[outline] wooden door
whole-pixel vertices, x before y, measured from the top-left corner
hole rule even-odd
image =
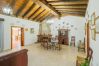
[[[21,28],[21,46],[24,46],[24,28]]]

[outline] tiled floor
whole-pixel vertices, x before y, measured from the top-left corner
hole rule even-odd
[[[59,50],[61,51],[50,49],[52,50],[48,49],[50,50],[44,49],[44,48],[39,45],[41,44],[33,44],[33,45],[25,47],[26,48],[29,50],[28,53],[28,57],[29,63],[28,61],[28,66],[76,66],[76,62],[77,52],[77,48],[69,46],[64,45],[62,46],[62,50]]]

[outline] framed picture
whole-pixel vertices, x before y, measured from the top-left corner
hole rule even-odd
[[[34,33],[34,28],[30,28],[30,33]]]
[[[99,16],[97,17],[96,18],[96,34],[99,34]]]
[[[85,36],[86,34],[87,24],[85,22],[84,30],[85,28]]]
[[[88,19],[90,30],[92,25],[91,20],[89,20]]]
[[[91,25],[90,26],[92,39],[95,40],[96,40],[96,26],[95,28],[96,24],[95,20],[96,21],[95,19],[97,17],[95,15],[95,11],[91,16],[91,23],[90,21]]]
[[[91,25],[94,25],[95,23],[95,11],[91,16]]]
[[[91,31],[91,35],[93,40],[96,40],[96,33],[95,29],[92,29]]]
[[[25,28],[25,31],[28,31],[28,28]]]

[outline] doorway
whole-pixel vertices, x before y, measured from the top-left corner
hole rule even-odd
[[[11,49],[17,48],[21,48],[21,46],[24,46],[24,29],[20,27],[16,27],[15,26],[11,27]]]

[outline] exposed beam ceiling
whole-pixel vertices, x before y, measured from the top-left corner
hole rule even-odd
[[[47,0],[47,2],[51,5],[59,12],[60,12],[62,16],[65,15],[65,16],[70,14],[71,15],[84,16],[85,16],[86,8],[87,8],[88,0]]]
[[[40,6],[38,5],[34,5],[34,6],[30,11],[25,17],[26,18],[30,18],[36,11]]]
[[[39,14],[45,9],[43,8],[39,8],[37,12],[36,10],[36,13],[30,18],[33,19],[37,16],[39,15],[37,14]]]
[[[59,8],[86,8],[88,6],[52,6],[58,9]]]
[[[89,2],[86,0],[79,0],[81,1],[71,2],[59,1],[52,2],[48,2],[49,4],[54,5],[74,5],[83,4],[87,4]]]
[[[83,9],[57,9],[55,10],[62,11],[86,11]]]
[[[19,1],[21,0],[16,0],[16,2],[14,6],[13,5],[13,9],[14,15],[21,13],[20,12],[24,7],[28,1],[29,0],[23,0]]]
[[[75,14],[71,13],[73,14],[62,14],[62,16],[77,16],[82,17],[86,15],[84,14]]]
[[[33,18],[33,20],[37,20],[35,19],[40,16],[44,11],[45,13],[45,9],[41,11],[38,15]]]
[[[46,12],[48,13],[46,14],[38,20],[43,21],[49,14],[50,16],[50,12]]]
[[[75,16],[83,16],[83,17],[85,16],[86,8],[87,8],[88,0],[0,0],[0,13],[2,13],[2,8],[8,4],[12,7],[14,15],[14,16],[19,17],[25,19],[38,21],[40,22],[41,20],[41,22],[45,19],[47,19],[55,17],[68,16],[68,15]]]
[[[24,14],[24,12],[25,14],[28,9],[29,11],[29,7],[30,9],[32,5],[33,7],[34,2],[33,4],[32,0],[28,0],[28,2],[27,2],[22,10],[18,16],[23,16]]]
[[[55,10],[51,5],[50,6],[46,0],[34,0],[32,1],[39,5],[45,8],[46,9],[50,10],[52,14],[56,15],[54,16],[59,16],[60,18],[60,13],[56,11],[58,10]]]
[[[49,13],[49,11],[45,11],[37,17],[36,20],[39,21],[39,19],[40,19]]]
[[[30,17],[29,15],[29,19],[31,19],[35,14],[37,12],[41,9],[41,6],[38,7],[40,8],[37,8],[35,12],[32,14],[31,15]]]

